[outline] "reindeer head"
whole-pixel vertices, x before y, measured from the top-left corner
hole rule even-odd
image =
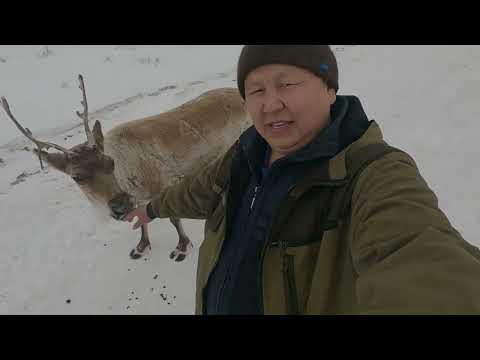
[[[82,104],[84,109],[83,113],[75,112],[83,121],[87,138],[87,142],[75,146],[69,150],[53,143],[40,141],[34,138],[30,130],[21,126],[12,114],[7,100],[2,96],[2,105],[7,114],[15,124],[18,129],[39,148],[34,150],[39,158],[41,167],[43,170],[43,160],[56,169],[70,176],[93,203],[107,205],[111,216],[118,220],[135,207],[135,199],[130,195],[122,191],[114,175],[114,160],[104,153],[104,139],[100,123],[97,119],[92,132],[88,123],[88,107],[83,77],[79,75],[80,86],[83,96]],[[44,150],[51,148],[57,149],[61,153],[50,153]]]

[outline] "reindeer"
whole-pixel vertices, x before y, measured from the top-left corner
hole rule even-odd
[[[211,90],[188,102],[172,110],[153,116],[126,122],[115,127],[104,136],[100,123],[97,119],[92,131],[89,126],[88,107],[83,77],[79,75],[79,84],[83,97],[83,112],[75,112],[83,121],[87,142],[80,144],[68,149],[53,143],[36,140],[29,129],[21,126],[12,114],[7,100],[2,96],[2,106],[9,117],[20,131],[38,147],[34,151],[38,156],[42,170],[44,161],[57,170],[69,175],[93,204],[106,210],[111,217],[119,221],[137,206],[146,205],[160,190],[172,185],[210,163],[228,149],[252,122],[244,110],[243,101],[236,89],[226,88]],[[179,239],[177,246],[170,254],[170,258],[179,261],[183,261],[193,247],[184,230],[180,219],[172,217],[169,219],[176,229]],[[136,247],[131,250],[130,255],[131,259],[140,259],[151,247],[147,225],[142,225],[141,230],[141,237]],[[61,152],[48,153],[49,147]]]

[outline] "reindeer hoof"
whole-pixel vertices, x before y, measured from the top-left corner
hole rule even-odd
[[[170,259],[174,259],[176,262],[180,262],[184,260],[186,258],[186,254],[182,253],[179,252],[175,250],[176,251],[172,251],[170,255]]]
[[[140,259],[143,255],[143,254],[138,252],[136,249],[132,249],[129,255],[130,257],[131,258],[135,260]]]
[[[130,257],[135,260],[140,258],[148,252],[148,250],[151,250],[151,246],[149,245],[148,245],[144,247],[143,248],[138,246],[131,251],[130,253]]]
[[[189,253],[190,253],[193,248],[193,245],[190,241],[186,247],[185,251],[183,251],[177,247],[175,250],[170,253],[170,259],[174,259],[176,262],[180,262],[184,260]]]

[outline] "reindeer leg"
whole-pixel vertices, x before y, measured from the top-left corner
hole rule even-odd
[[[135,260],[141,258],[145,253],[147,249],[147,246],[151,251],[151,245],[149,240],[148,229],[148,225],[146,224],[141,226],[141,237],[140,241],[137,245],[130,253],[130,257]]]
[[[183,261],[190,252],[193,247],[193,245],[188,237],[185,233],[181,221],[181,219],[177,218],[170,218],[171,222],[175,227],[179,236],[179,241],[175,250],[170,253],[170,259],[174,259],[178,262]]]

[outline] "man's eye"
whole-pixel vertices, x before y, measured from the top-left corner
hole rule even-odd
[[[264,90],[262,89],[254,89],[256,90],[251,90],[249,93],[249,95],[252,95],[260,93]]]
[[[281,84],[285,87],[289,87],[299,85],[302,83],[300,82],[296,83],[292,82],[288,83]]]

